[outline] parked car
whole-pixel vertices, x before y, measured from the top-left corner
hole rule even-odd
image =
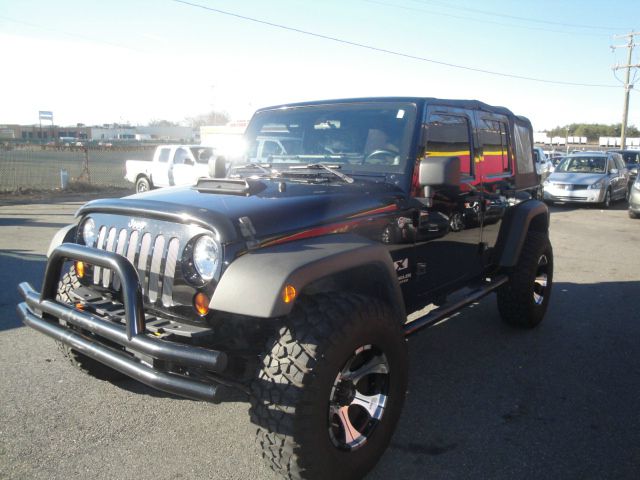
[[[126,160],[125,165],[125,179],[135,184],[137,194],[154,188],[170,186],[194,185],[198,178],[209,176],[209,161],[213,159],[215,154],[212,147],[188,145],[162,145],[157,147],[152,160]]]
[[[616,150],[612,152],[621,154],[625,163],[630,174],[630,188],[633,184],[638,174],[638,169],[640,166],[640,150]]]
[[[636,176],[635,180],[630,189],[629,196],[629,208],[628,212],[630,217],[635,219],[640,218],[640,176]]]
[[[553,164],[544,151],[541,147],[534,147],[534,158],[536,170],[537,173],[540,177],[541,182],[544,182],[553,170]]]
[[[629,173],[620,154],[611,152],[607,153],[596,153],[575,154],[567,156],[543,184],[545,201],[552,203],[557,201],[566,202],[600,203],[605,208],[609,207],[612,201],[626,198],[628,194]]]

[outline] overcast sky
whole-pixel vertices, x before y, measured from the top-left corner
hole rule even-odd
[[[216,109],[228,111],[234,119],[246,119],[259,107],[296,101],[369,96],[421,96],[476,99],[506,107],[531,119],[536,131],[570,123],[619,123],[622,117],[623,89],[610,67],[626,62],[627,49],[611,50],[610,45],[624,45],[628,40],[612,36],[640,30],[640,0],[579,1],[541,0],[190,0],[191,5],[171,0],[113,0],[102,2],[82,0],[0,0],[0,123],[38,123],[38,110],[52,110],[56,125],[119,123],[144,124],[152,119],[180,120]],[[636,90],[631,95],[629,123],[640,127],[640,100]],[[640,45],[634,50],[633,64],[640,64]]]

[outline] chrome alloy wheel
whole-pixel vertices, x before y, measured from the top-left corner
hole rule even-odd
[[[536,271],[536,276],[534,281],[533,292],[533,296],[535,304],[539,305],[543,303],[544,300],[548,282],[548,268],[549,262],[547,256],[543,254],[539,259]]]
[[[363,446],[381,421],[387,404],[390,381],[390,368],[386,356],[370,344],[357,349],[336,377],[331,390],[329,402],[329,435],[334,446],[342,450],[352,451]]]

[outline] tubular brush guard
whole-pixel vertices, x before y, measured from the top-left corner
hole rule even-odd
[[[172,362],[180,366],[200,368],[217,373],[224,371],[227,365],[227,355],[223,352],[162,340],[146,334],[142,292],[137,272],[134,267],[126,258],[114,253],[75,244],[65,243],[52,250],[45,272],[42,291],[40,295],[26,282],[20,283],[18,290],[25,301],[17,305],[17,312],[23,323],[67,345],[81,353],[156,389],[196,400],[203,400],[216,403],[220,401],[222,385],[205,383],[195,379],[159,370],[120,350],[100,343],[95,336],[114,342],[130,352],[155,359]],[[120,325],[55,301],[60,274],[66,260],[78,260],[93,265],[110,269],[120,278],[126,324]],[[91,336],[82,334],[78,329],[90,332]],[[66,325],[61,324],[59,320],[65,321]]]

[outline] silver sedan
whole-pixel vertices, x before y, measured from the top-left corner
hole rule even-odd
[[[594,152],[570,155],[561,162],[543,184],[544,190],[544,198],[548,203],[563,202],[600,203],[603,207],[608,208],[612,201],[627,198],[628,192],[629,173],[620,155],[616,153],[606,153]]]

